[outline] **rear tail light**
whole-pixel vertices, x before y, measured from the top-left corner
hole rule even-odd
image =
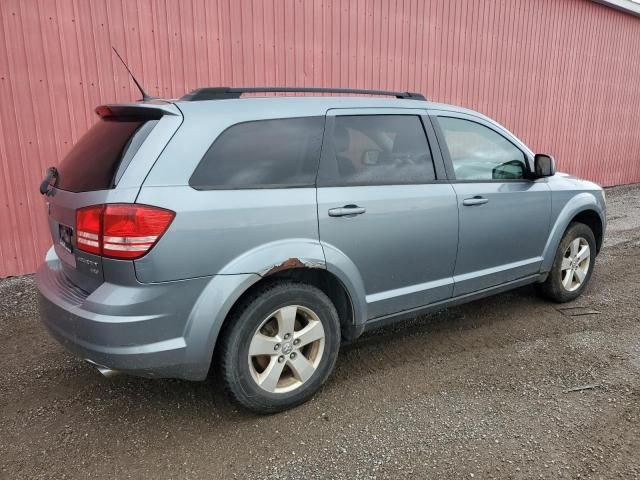
[[[98,205],[80,209],[76,213],[76,245],[78,249],[98,255],[101,255],[101,241],[102,217],[104,209],[104,205]]]
[[[156,207],[132,204],[107,204],[87,207],[80,209],[76,212],[76,245],[79,250],[116,259],[136,259],[145,255],[165,232],[175,216],[175,212]]]

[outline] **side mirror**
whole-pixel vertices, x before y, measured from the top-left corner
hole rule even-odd
[[[535,154],[534,160],[535,176],[539,178],[543,177],[547,177],[555,175],[556,171],[555,165],[555,161],[553,156],[545,154]]]

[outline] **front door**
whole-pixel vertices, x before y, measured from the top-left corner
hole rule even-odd
[[[530,167],[528,156],[508,135],[489,123],[469,115],[441,113],[435,116],[445,159],[458,201],[460,230],[458,252],[454,276],[454,296],[462,295],[538,273],[542,262],[542,255],[550,227],[551,193],[545,179],[531,180],[526,178]]]
[[[328,111],[317,189],[320,238],[330,265],[332,255],[339,255],[354,265],[364,284],[369,318],[379,317],[451,297],[458,233],[458,217],[456,195],[451,184],[446,181],[439,151],[430,149],[425,130],[432,126],[423,122],[424,111],[409,109],[377,109],[341,110]]]

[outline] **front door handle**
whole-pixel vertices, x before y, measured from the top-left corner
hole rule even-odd
[[[345,205],[344,207],[332,208],[328,210],[328,216],[332,217],[353,216],[365,213],[366,209],[364,207],[360,207],[356,205]]]
[[[478,195],[472,198],[468,198],[463,200],[463,202],[462,202],[464,206],[471,206],[482,205],[488,203],[488,199]]]

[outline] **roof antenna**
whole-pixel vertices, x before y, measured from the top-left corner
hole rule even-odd
[[[129,68],[116,49],[112,46],[113,51],[122,63],[129,74],[142,95],[142,101],[146,101],[151,100],[157,97],[152,97],[147,94],[141,85],[137,80]]]

